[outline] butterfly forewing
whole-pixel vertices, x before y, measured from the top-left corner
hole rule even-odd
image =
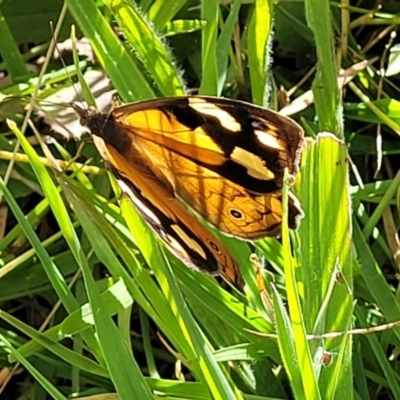
[[[130,129],[133,135],[160,146],[192,161],[243,187],[252,193],[267,194],[282,190],[284,169],[288,168],[290,174],[296,174],[303,137],[303,130],[295,122],[274,112],[242,102],[218,98],[192,96],[153,100],[120,107],[113,114],[116,121]]]

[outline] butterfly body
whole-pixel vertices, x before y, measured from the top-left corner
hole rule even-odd
[[[117,108],[108,115],[74,107],[81,117],[81,123],[90,129],[100,153],[143,218],[164,241],[174,254],[191,266],[211,274],[220,274],[229,282],[240,288],[243,284],[237,263],[222,244],[182,206],[179,199],[225,234],[248,240],[279,234],[282,217],[281,192],[285,167],[293,176],[297,171],[303,136],[302,130],[295,122],[274,112],[244,102],[212,97],[189,96],[151,100],[130,104]],[[302,214],[296,198],[291,196],[289,202],[289,227],[295,228]]]

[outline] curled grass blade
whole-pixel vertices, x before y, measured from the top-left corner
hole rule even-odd
[[[161,92],[166,96],[172,96],[185,95],[184,85],[171,55],[167,50],[160,37],[155,31],[154,27],[151,27],[139,13],[132,3],[125,0],[108,0],[107,3],[116,20],[130,43],[133,47],[151,75]]]

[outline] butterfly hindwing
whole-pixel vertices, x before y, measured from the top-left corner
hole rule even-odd
[[[112,146],[108,146],[101,138],[95,136],[95,143],[122,190],[129,198],[141,216],[174,255],[191,268],[213,275],[221,275],[226,281],[239,289],[243,289],[243,282],[237,262],[229,253],[225,246],[198,221],[181,206],[174,196],[173,188],[166,182],[162,182],[140,161],[141,155],[135,151],[131,151],[129,161]]]

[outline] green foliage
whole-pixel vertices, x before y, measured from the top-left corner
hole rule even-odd
[[[297,399],[400,398],[396,360],[399,338],[398,328],[355,336],[351,330],[400,321],[399,294],[396,276],[399,264],[397,235],[400,174],[396,174],[399,150],[398,105],[395,81],[381,80],[379,60],[355,69],[354,64],[372,58],[371,45],[358,30],[369,31],[369,37],[379,37],[377,30],[395,23],[400,7],[395,1],[374,15],[365,4],[347,8],[325,0],[299,2],[245,1],[181,1],[141,0],[134,5],[124,0],[65,0],[68,12],[55,30],[58,40],[67,38],[71,21],[76,21],[78,34],[89,38],[98,62],[94,65],[82,55],[75,63],[66,55],[67,69],[50,53],[45,57],[46,42],[53,43],[48,22],[61,11],[35,2],[4,1],[0,6],[0,37],[1,68],[8,77],[1,79],[0,97],[35,95],[28,110],[43,136],[35,137],[24,119],[24,107],[13,99],[0,103],[0,192],[2,197],[0,255],[0,366],[19,361],[29,374],[12,377],[21,392],[27,388],[40,398],[43,389],[53,398],[113,393],[121,399],[148,399],[157,395],[179,399]],[[305,215],[297,232],[290,232],[284,221],[281,239],[269,238],[250,244],[217,234],[240,264],[246,285],[244,295],[210,277],[190,270],[165,250],[106,172],[89,141],[76,162],[77,146],[57,136],[43,142],[49,128],[36,117],[36,110],[50,95],[69,88],[73,78],[94,69],[104,69],[121,99],[127,102],[194,92],[244,99],[259,104],[279,104],[286,113],[295,105],[296,117],[308,134],[293,192],[300,198]],[[390,53],[383,38],[372,49],[389,63],[387,68],[393,78],[398,70],[396,47]],[[276,89],[297,87],[291,93],[293,103],[287,107]],[[337,85],[340,67],[354,79],[344,87]],[[263,267],[259,277],[249,256],[256,251]],[[11,385],[4,388],[7,398],[17,398]],[[27,61],[44,63],[44,68],[28,68]],[[50,316],[43,330],[38,329],[44,316]]]

